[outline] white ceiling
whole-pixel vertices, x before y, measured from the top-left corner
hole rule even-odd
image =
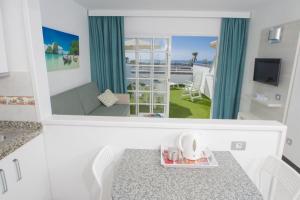
[[[274,2],[276,0],[74,0],[83,6],[89,9],[97,9],[120,10],[184,10],[207,11],[251,11],[252,9],[265,4]]]

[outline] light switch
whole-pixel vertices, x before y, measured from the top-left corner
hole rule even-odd
[[[232,141],[231,144],[231,150],[235,150],[244,151],[246,148],[246,142],[244,141]]]
[[[291,138],[287,138],[286,141],[286,142],[290,147],[293,143],[293,140]]]

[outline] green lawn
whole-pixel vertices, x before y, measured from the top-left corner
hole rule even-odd
[[[186,97],[182,98],[181,93],[182,95],[182,89],[175,88],[171,88],[170,93],[170,106],[169,111],[170,109],[169,117],[172,118],[197,118],[206,119],[210,118],[210,114],[211,100],[207,97],[203,96],[205,97],[202,99],[195,99],[193,103],[188,97]]]

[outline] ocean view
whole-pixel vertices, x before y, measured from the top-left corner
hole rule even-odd
[[[65,62],[63,58],[64,56],[65,55],[57,54],[45,54],[46,61],[47,65],[47,70],[50,71],[62,70],[69,69],[78,68],[79,66],[79,57],[75,57],[71,56],[69,62]],[[77,61],[74,60],[78,59],[77,60]]]
[[[47,67],[47,71],[52,71],[79,68],[79,38],[78,36],[63,32],[45,27],[43,27],[44,46],[46,63]]]
[[[189,60],[172,60],[171,63],[171,65],[190,65],[191,61]],[[214,62],[212,60],[208,61],[209,60],[198,60],[200,61],[196,61],[192,64],[197,65],[210,65]]]

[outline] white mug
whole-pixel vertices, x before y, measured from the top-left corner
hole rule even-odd
[[[168,150],[168,159],[172,161],[177,161],[179,157],[178,149],[175,147],[169,147]]]

